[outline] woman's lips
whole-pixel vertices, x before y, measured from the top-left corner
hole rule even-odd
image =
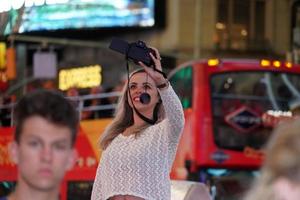
[[[135,98],[134,96],[133,101],[140,102],[140,97],[138,96],[136,97]]]

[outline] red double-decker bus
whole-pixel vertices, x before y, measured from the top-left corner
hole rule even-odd
[[[259,173],[257,171],[263,159],[263,147],[272,132],[272,126],[266,125],[263,118],[266,114],[276,116],[291,116],[290,104],[300,98],[300,66],[285,62],[266,60],[253,60],[213,59],[188,62],[180,66],[170,74],[169,79],[180,99],[184,108],[186,122],[184,132],[178,150],[171,176],[175,179],[187,179],[199,181],[209,184],[213,197],[218,200],[225,196],[229,199],[237,199],[249,185],[251,179]]]
[[[251,179],[258,175],[258,170],[263,159],[263,146],[269,138],[273,128],[265,124],[263,118],[265,114],[276,116],[291,116],[290,104],[300,98],[300,66],[285,62],[265,60],[252,60],[212,59],[210,60],[201,60],[184,63],[169,74],[169,80],[180,99],[184,108],[185,116],[185,126],[171,174],[172,179],[190,180],[207,183],[214,199],[238,199],[242,193],[249,185]],[[89,199],[98,161],[101,155],[97,143],[99,136],[111,119],[81,121],[81,128],[76,145],[80,157],[76,167],[67,174],[64,180],[61,191],[61,199]],[[0,128],[0,195],[8,192],[16,178],[16,168],[8,158],[7,145],[12,139],[13,128]]]

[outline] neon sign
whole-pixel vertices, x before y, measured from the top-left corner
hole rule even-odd
[[[102,67],[99,65],[95,65],[91,66],[77,68],[67,69],[60,70],[59,75],[59,89],[64,90],[66,90],[72,87],[81,88],[86,88],[98,86],[102,83]]]
[[[60,4],[64,4],[69,2],[69,0],[16,0],[10,1],[12,0],[7,1],[7,0],[6,1],[2,1],[0,5],[0,13],[2,12],[6,12],[11,10],[12,9],[16,10],[21,8],[23,6],[27,7],[40,6],[47,4],[47,5]]]

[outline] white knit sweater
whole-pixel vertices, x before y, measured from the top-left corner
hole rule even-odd
[[[140,197],[146,200],[170,200],[170,179],[169,175],[175,155],[180,136],[184,125],[184,118],[182,106],[177,96],[170,85],[167,90],[159,91],[163,103],[166,114],[166,119],[159,123],[145,129],[141,135],[136,138],[132,135],[128,136],[124,136],[120,134],[115,138],[102,154],[100,162],[97,171],[91,198],[93,200],[106,200],[111,197],[117,195],[131,195]]]

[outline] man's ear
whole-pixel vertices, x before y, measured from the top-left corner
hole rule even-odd
[[[68,158],[67,169],[68,170],[72,169],[75,165],[77,161],[78,157],[78,153],[76,149],[77,148],[73,148],[71,154],[70,152],[70,157]]]
[[[19,146],[17,142],[16,141],[12,141],[14,142],[9,143],[8,148],[9,155],[11,160],[16,164],[18,164],[19,160]]]

